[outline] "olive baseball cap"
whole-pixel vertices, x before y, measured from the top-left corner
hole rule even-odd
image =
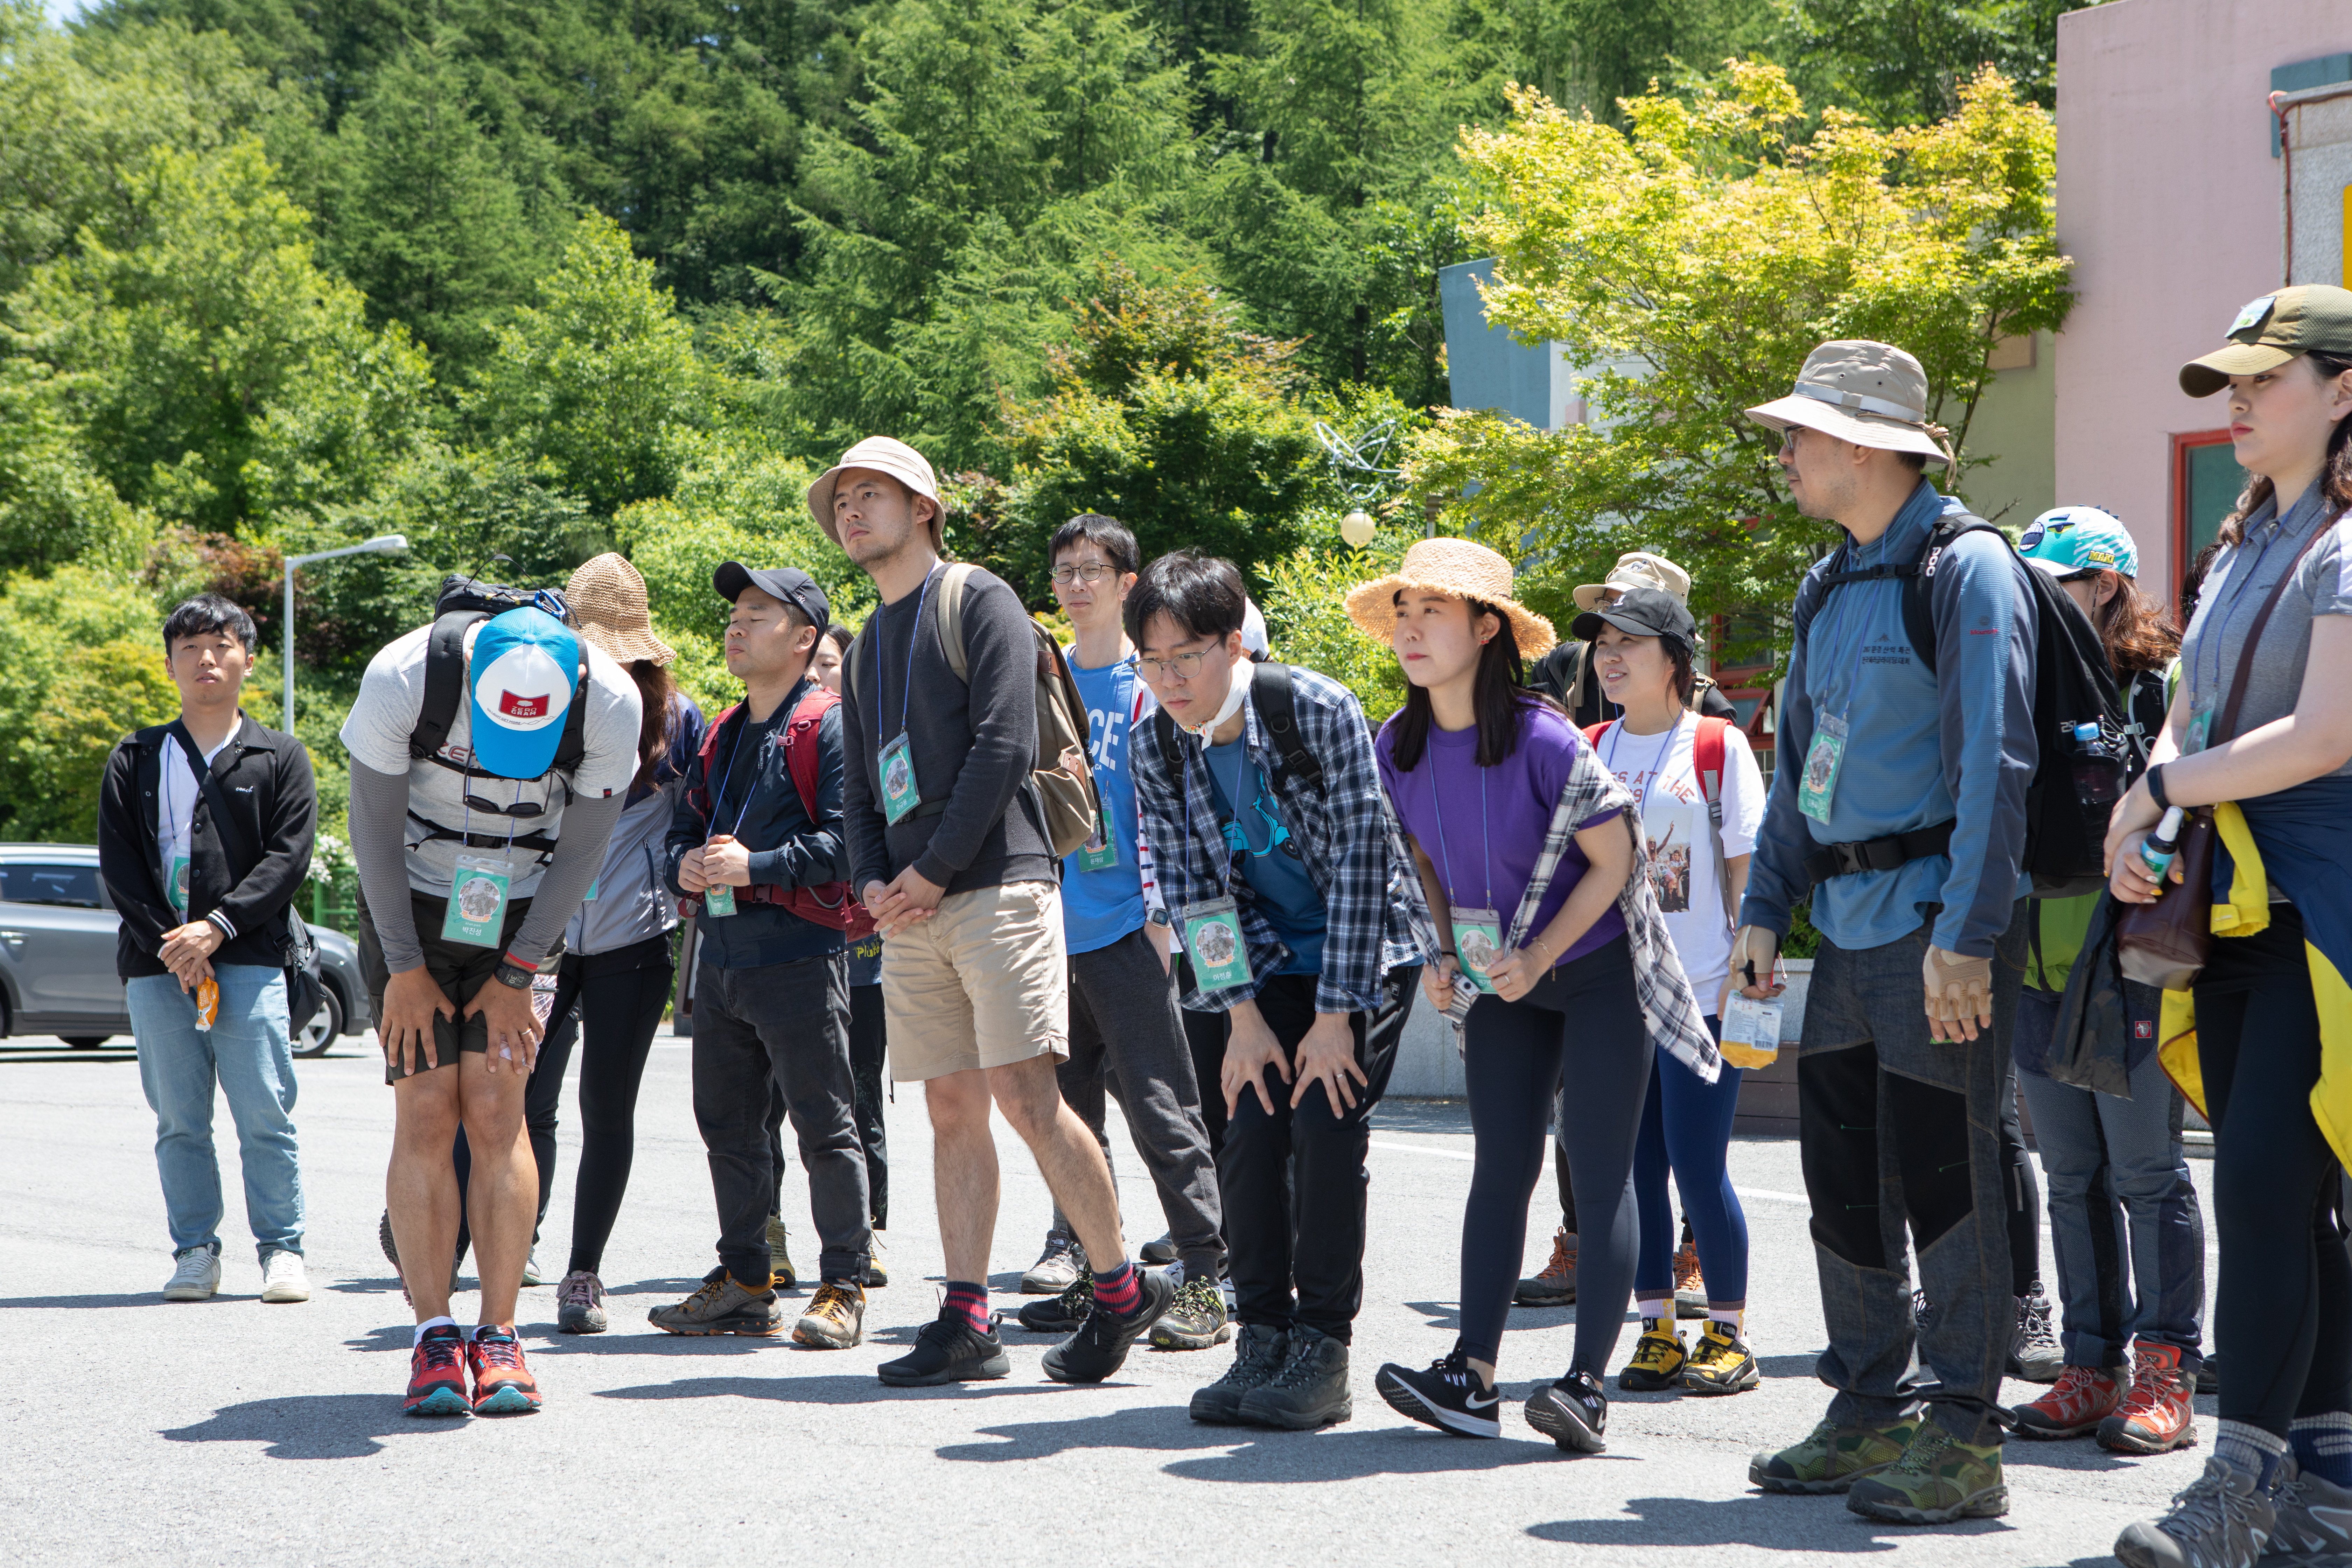
[[[2230,376],[2253,374],[2275,368],[2309,351],[2352,359],[2352,291],[2328,285],[2302,285],[2284,289],[2251,301],[2240,310],[2226,334],[2229,345],[2183,364],[2178,375],[2183,391],[2192,397],[2206,397],[2227,387]]]

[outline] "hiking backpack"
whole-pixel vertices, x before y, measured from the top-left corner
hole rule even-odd
[[[816,819],[821,752],[814,738],[826,713],[841,701],[839,695],[818,684],[802,699],[785,722],[781,738],[787,769],[804,812],[813,825]],[[872,917],[854,898],[848,881],[838,880],[810,887],[778,889],[770,901],[818,926],[844,931],[852,942],[863,939],[876,930]],[[703,787],[689,792],[689,800],[709,822],[713,818],[718,803],[709,791],[710,765],[717,753],[719,737],[731,718],[741,712],[746,727],[751,721],[740,702],[722,711],[706,730],[700,754]]]
[[[2130,741],[2138,730],[2118,689],[2104,645],[2087,617],[2050,575],[2028,564],[2024,572],[2037,622],[2032,713],[2038,760],[2026,796],[2026,842],[2021,868],[2031,875],[2033,898],[2067,898],[2104,888],[2104,846],[2110,812],[2126,789]],[[1963,510],[1944,515],[1912,559],[1856,570],[1844,566],[1853,548],[1850,538],[1829,560],[1829,571],[1809,578],[1794,606],[1795,635],[1801,641],[1830,592],[1841,584],[1894,579],[1901,583],[1903,622],[1907,639],[1931,677],[1937,674],[1937,629],[1932,595],[1934,574],[1950,545],[1966,533],[1988,532],[2014,554],[2014,546],[2001,529]]]

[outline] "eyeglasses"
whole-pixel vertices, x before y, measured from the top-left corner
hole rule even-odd
[[[1148,682],[1156,682],[1171,677],[1187,683],[1198,677],[1207,658],[1217,648],[1180,653],[1164,659],[1139,656],[1135,662],[1139,671]]]
[[[1056,585],[1067,586],[1075,581],[1092,585],[1118,574],[1118,569],[1112,565],[1096,563],[1080,565],[1066,565],[1054,567],[1049,575]]]

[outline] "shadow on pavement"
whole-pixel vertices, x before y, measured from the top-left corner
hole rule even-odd
[[[177,1442],[258,1442],[269,1445],[263,1450],[267,1457],[288,1459],[361,1458],[383,1451],[382,1439],[394,1434],[448,1432],[468,1424],[463,1419],[428,1420],[404,1416],[395,1394],[374,1394],[315,1395],[258,1401],[222,1407],[210,1418],[197,1425],[160,1432],[166,1440]]]
[[[1442,1474],[1570,1462],[1549,1441],[1466,1441],[1431,1431],[1416,1424],[1365,1428],[1338,1426],[1313,1433],[1268,1432],[1251,1428],[1218,1428],[1193,1424],[1176,1412],[1179,1424],[1202,1436],[1191,1441],[1161,1443],[1161,1447],[1218,1447],[1226,1451],[1176,1461],[1162,1468],[1167,1475],[1202,1481],[1255,1484],[1339,1480],[1381,1475]],[[1638,1462],[1604,1454],[1586,1461],[1603,1464]],[[1136,1416],[1166,1415],[1161,1412],[1135,1412]]]
[[[257,1293],[217,1293],[206,1302],[169,1302],[163,1300],[159,1289],[151,1291],[118,1294],[93,1294],[0,1299],[0,1310],[14,1309],[114,1309],[142,1307],[173,1307],[193,1309],[216,1304],[231,1304],[238,1301],[252,1302],[257,1300]]]
[[[1624,1516],[1555,1521],[1528,1527],[1528,1533],[1537,1539],[1566,1544],[1608,1548],[1733,1546],[1810,1552],[1881,1552],[1897,1550],[1896,1536],[1905,1527],[1880,1525],[1847,1511],[1842,1496],[1813,1498],[1750,1494],[1727,1500],[1654,1497],[1628,1499],[1623,1503]],[[2011,1531],[2015,1528],[1997,1519],[1937,1527],[1942,1535],[1979,1535]]]
[[[1069,1393],[1060,1385],[992,1382],[945,1385],[938,1388],[892,1388],[870,1374],[844,1373],[767,1379],[738,1376],[688,1379],[634,1387],[596,1391],[599,1398],[627,1400],[698,1399],[734,1396],[786,1403],[836,1405],[933,1399],[971,1399]]]

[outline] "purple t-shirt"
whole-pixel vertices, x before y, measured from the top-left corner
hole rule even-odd
[[[1432,725],[1423,758],[1412,773],[1401,773],[1392,763],[1395,719],[1384,725],[1375,747],[1381,778],[1402,824],[1428,857],[1455,907],[1480,907],[1490,893],[1507,930],[1530,880],[1575,755],[1588,744],[1566,716],[1546,706],[1531,705],[1525,711],[1518,746],[1503,763],[1488,769],[1475,765],[1476,730],[1448,732]],[[1572,839],[1559,860],[1531,931],[1538,933],[1556,916],[1591,863]],[[1559,961],[1562,963],[1583,956],[1625,932],[1622,915],[1613,902]],[[1612,811],[1594,818],[1587,827],[1620,815]]]

